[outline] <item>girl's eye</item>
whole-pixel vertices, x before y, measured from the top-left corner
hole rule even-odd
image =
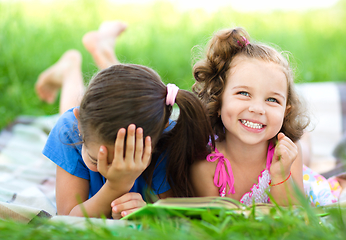
[[[97,166],[97,162],[95,162],[91,161],[91,164]]]
[[[242,92],[238,92],[238,94],[246,96],[249,96],[249,93],[248,92],[240,91]]]
[[[93,159],[89,157],[89,162],[94,165],[97,165],[97,161],[96,161]]]
[[[270,102],[279,103],[275,98],[268,98],[267,101]]]
[[[88,158],[89,156],[89,162],[94,165],[97,165],[97,161],[98,163],[97,159],[95,159],[89,155]]]

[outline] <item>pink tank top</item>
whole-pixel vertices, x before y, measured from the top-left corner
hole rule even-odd
[[[270,189],[270,183],[271,179],[269,171],[271,163],[275,148],[274,143],[270,142],[268,149],[267,155],[266,168],[262,171],[258,177],[258,183],[253,185],[249,192],[245,193],[240,200],[240,202],[247,205],[251,205],[254,203],[268,203],[269,199],[268,195],[266,191]],[[226,195],[226,187],[228,183],[229,189],[228,194],[235,194],[234,183],[234,179],[232,170],[231,165],[228,159],[221,153],[215,148],[215,153],[212,153],[207,156],[207,161],[212,162],[218,161],[215,172],[214,177],[214,182],[215,186],[219,188],[219,193],[222,198]]]

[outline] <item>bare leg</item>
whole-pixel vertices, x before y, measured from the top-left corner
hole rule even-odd
[[[128,27],[125,23],[118,21],[111,21],[109,22],[105,22],[101,24],[98,31],[93,31],[86,33],[83,37],[82,41],[85,47],[90,53],[93,57],[95,62],[99,69],[104,69],[112,65],[120,63],[116,57],[114,50],[117,37]]]
[[[39,98],[49,103],[53,103],[56,99],[61,88],[59,113],[61,114],[71,108],[79,105],[85,90],[81,69],[81,54],[76,50],[69,50],[63,54],[59,61],[43,72],[39,77],[35,87]],[[101,70],[115,64],[119,64],[119,62],[115,55],[114,49],[117,37],[126,29],[127,25],[124,23],[117,21],[112,21],[110,22],[105,22],[101,24],[98,31],[89,32],[83,36],[83,44],[93,57],[96,64]]]
[[[64,53],[60,59],[56,63],[40,74],[35,86],[36,91],[40,99],[49,103],[53,103],[56,99],[59,91],[61,90],[59,112],[61,114],[72,107],[79,106],[85,89],[81,69],[81,64],[82,58],[80,53],[76,50],[69,50]]]

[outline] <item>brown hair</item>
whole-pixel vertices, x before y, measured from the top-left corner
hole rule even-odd
[[[287,106],[291,106],[284,119],[283,125],[280,131],[290,138],[294,142],[299,140],[309,123],[309,116],[306,115],[306,111],[295,90],[294,85],[293,73],[288,60],[283,53],[278,51],[272,47],[259,43],[248,42],[249,36],[247,32],[241,28],[235,28],[233,29],[227,29],[217,32],[209,42],[205,58],[196,63],[193,68],[194,77],[196,81],[192,89],[207,106],[208,113],[211,120],[211,123],[216,135],[218,135],[220,141],[224,140],[225,136],[224,131],[224,127],[220,117],[218,116],[218,112],[222,104],[222,96],[224,88],[226,84],[226,77],[232,67],[232,60],[237,56],[241,56],[258,59],[279,64],[282,68],[287,80],[288,90]]]
[[[102,142],[106,144],[114,144],[118,130],[132,124],[143,129],[144,136],[150,136],[154,147],[152,160],[148,168],[142,174],[150,187],[152,180],[152,176],[158,157],[164,153],[168,156],[166,174],[174,196],[192,196],[192,190],[188,176],[188,168],[193,160],[205,158],[208,153],[207,144],[212,131],[204,106],[194,94],[185,90],[179,90],[176,97],[176,102],[180,110],[180,114],[175,126],[171,131],[163,134],[172,112],[172,106],[166,104],[167,88],[155,71],[145,66],[129,64],[119,64],[100,71],[91,81],[81,102],[79,123],[81,133],[85,142],[94,141]]]

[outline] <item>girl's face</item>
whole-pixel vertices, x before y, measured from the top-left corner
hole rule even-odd
[[[106,146],[108,155],[108,163],[110,163],[113,161],[114,151],[114,145],[106,145],[98,143],[92,142],[91,142],[87,144],[88,145],[84,144],[82,146],[82,156],[83,160],[86,165],[91,171],[98,172],[97,167],[97,162],[99,150],[101,146],[101,145]]]
[[[241,56],[234,57],[234,59],[226,80],[225,90],[222,96],[222,106],[219,112],[226,131],[226,139],[236,139],[246,144],[252,145],[269,140],[278,134],[282,126],[286,111],[287,95],[288,89],[286,77],[280,65],[274,63]]]

